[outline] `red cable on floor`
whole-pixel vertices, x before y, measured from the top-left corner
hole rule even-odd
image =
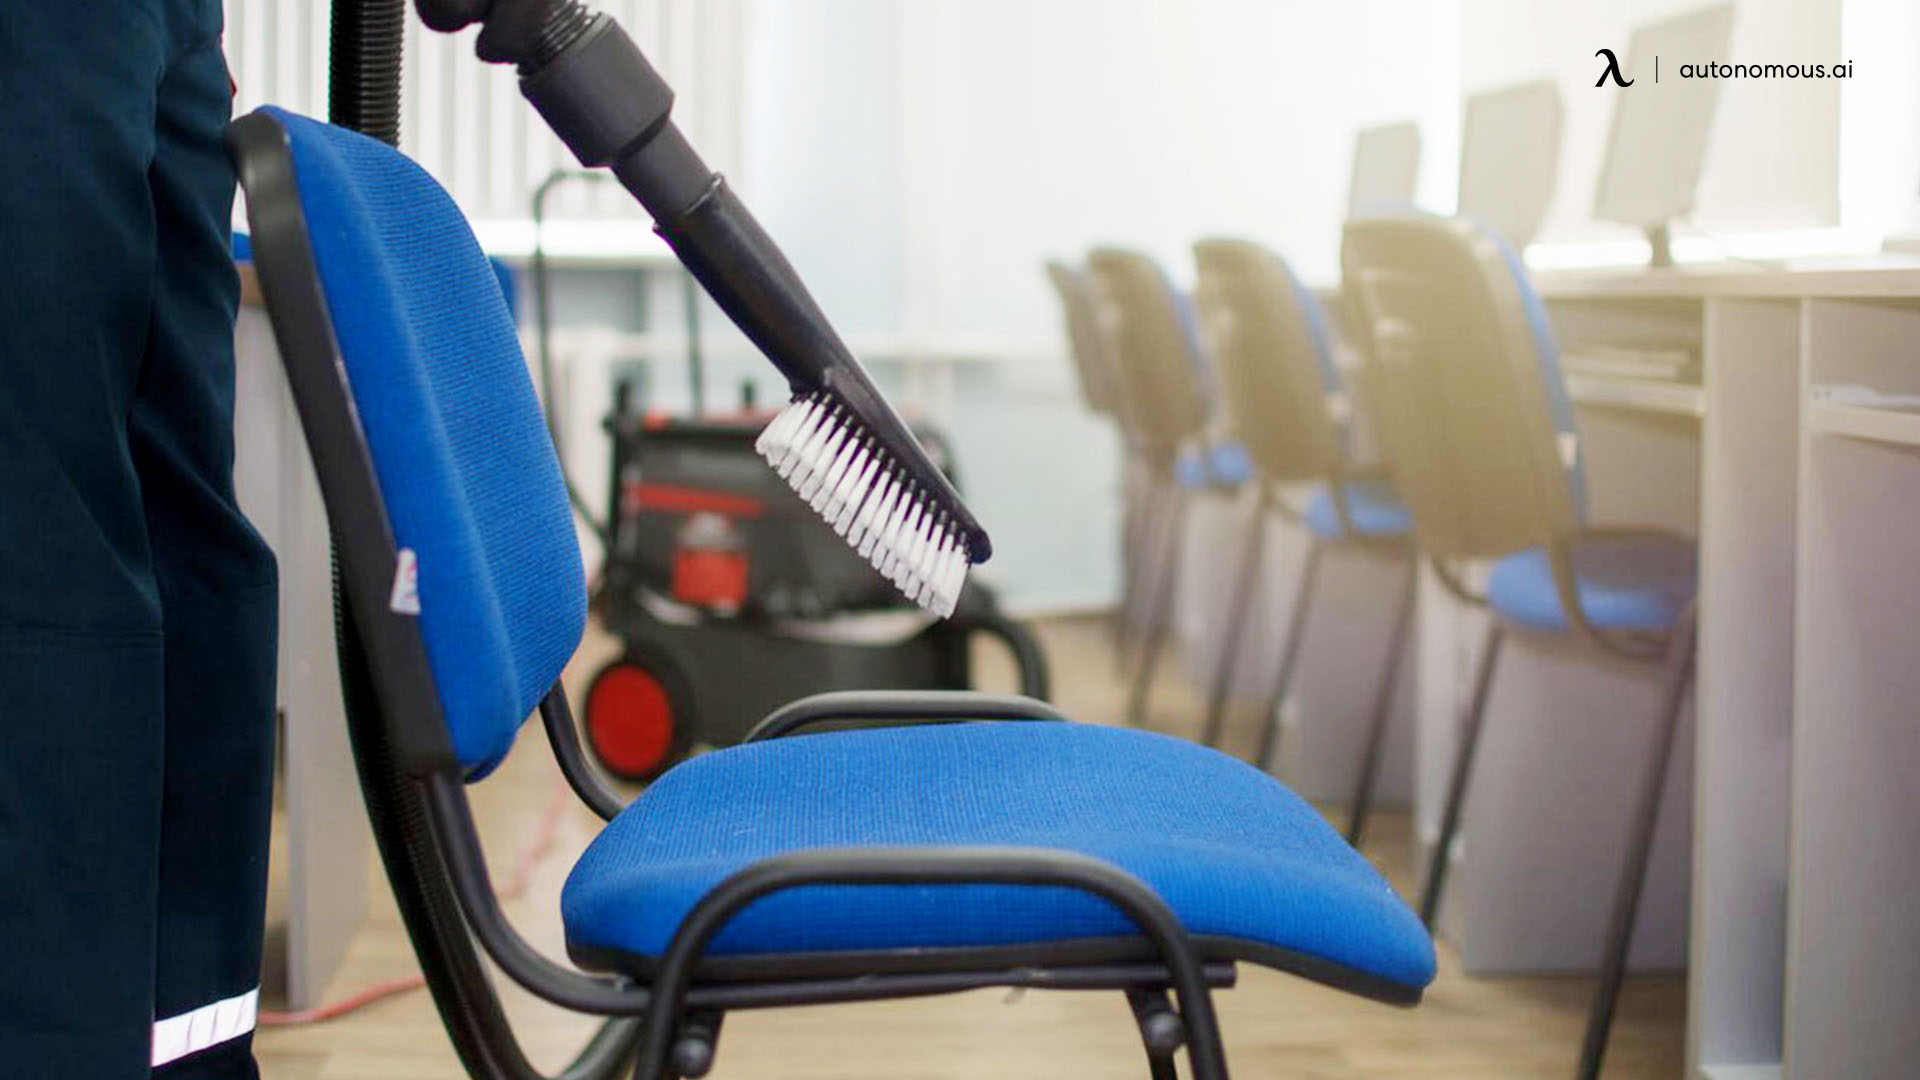
[[[377,983],[338,1001],[307,1010],[284,1012],[261,1010],[257,1023],[262,1027],[295,1026],[325,1022],[353,1012],[387,998],[425,987],[425,978],[418,973]],[[511,877],[503,887],[496,890],[496,896],[504,902],[520,898],[530,886],[535,870],[556,845],[559,824],[571,799],[571,790],[562,778],[557,780],[547,806],[543,812],[534,840],[520,854]]]

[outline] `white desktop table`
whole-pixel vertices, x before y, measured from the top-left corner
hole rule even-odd
[[[1688,1074],[1719,1079],[1913,1076],[1920,1067],[1920,916],[1909,907],[1920,894],[1920,409],[1832,402],[1822,388],[1849,384],[1887,395],[1920,395],[1920,259],[1537,275],[1564,354],[1595,346],[1689,347],[1702,358],[1701,386],[1575,378],[1597,521],[1663,524],[1699,535],[1701,628],[1693,753],[1677,753],[1635,954],[1647,966],[1661,967],[1674,939],[1674,889],[1690,883]],[[1587,799],[1565,785],[1637,765],[1650,723],[1646,676],[1603,670],[1584,689],[1605,692],[1599,709],[1569,706],[1562,696],[1572,668],[1545,645],[1529,664],[1509,654],[1486,730],[1443,926],[1462,935],[1462,953],[1492,956],[1485,969],[1551,968],[1599,947],[1597,916],[1607,902],[1625,833],[1625,797],[1545,855],[1524,834]],[[1433,836],[1474,634],[1468,617],[1431,586],[1422,592],[1419,796],[1424,840]],[[1577,898],[1553,916],[1560,940],[1524,942],[1530,916],[1515,913],[1514,894],[1552,895]],[[1691,816],[1691,869],[1661,874],[1684,844]],[[1530,754],[1573,760],[1566,776]]]

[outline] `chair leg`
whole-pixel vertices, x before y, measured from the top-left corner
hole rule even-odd
[[[1217,663],[1203,728],[1202,743],[1217,748],[1224,724],[1226,706],[1254,593],[1257,587],[1270,508],[1270,494],[1263,483],[1255,500],[1237,576],[1228,583],[1232,593],[1221,655]]]
[[[1318,539],[1309,534],[1307,551],[1290,616],[1276,683],[1261,714],[1262,730],[1256,760],[1259,769],[1271,772],[1278,752],[1281,723],[1280,713],[1290,692],[1293,678],[1302,647],[1313,595],[1316,588],[1322,545]]]
[[[1354,794],[1349,804],[1350,810],[1346,839],[1356,850],[1362,842],[1389,726],[1394,695],[1409,633],[1418,585],[1418,562],[1410,554],[1405,567],[1406,576],[1388,645],[1387,652],[1359,767]]]
[[[1139,635],[1138,624],[1145,619],[1144,608],[1154,589],[1154,575],[1158,565],[1157,554],[1164,539],[1164,504],[1171,490],[1147,478],[1142,483],[1140,503],[1132,529],[1132,549],[1126,565],[1121,609],[1118,624],[1115,628],[1115,671],[1126,672]]]
[[[1146,617],[1145,636],[1136,663],[1126,715],[1127,723],[1136,727],[1144,724],[1147,700],[1170,623],[1173,594],[1187,509],[1187,500],[1183,490],[1173,487],[1169,492],[1170,509],[1166,516],[1166,535],[1158,553]]]
[[[1641,782],[1633,824],[1611,911],[1600,978],[1591,1007],[1577,1076],[1583,1080],[1594,1080],[1598,1077],[1623,981],[1640,897],[1644,883],[1654,834],[1659,819],[1665,783],[1680,716],[1692,676],[1696,636],[1696,614],[1691,607],[1682,615],[1669,644],[1660,715]]]
[[[1460,819],[1469,779],[1480,736],[1493,678],[1504,637],[1502,625],[1497,620],[1490,625],[1484,646],[1472,698],[1464,719],[1439,835],[1432,850],[1420,906],[1421,921],[1431,931],[1435,923],[1450,858],[1450,852]]]
[[[1165,989],[1129,989],[1126,994],[1147,1054],[1150,1080],[1178,1080],[1176,1056],[1183,1045],[1188,1047],[1190,1071],[1196,1080],[1210,1076],[1226,1080],[1224,1057],[1219,1052],[1221,1041],[1216,1014],[1208,1007],[1187,1008],[1188,1003],[1182,998],[1182,1010],[1176,1012]],[[1204,1029],[1196,1032],[1194,1026]]]

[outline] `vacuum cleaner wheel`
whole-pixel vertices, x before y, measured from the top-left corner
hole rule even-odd
[[[686,755],[692,732],[691,702],[678,668],[663,657],[641,656],[631,653],[602,667],[589,686],[585,705],[587,742],[598,761],[614,776],[630,782],[648,782]]]

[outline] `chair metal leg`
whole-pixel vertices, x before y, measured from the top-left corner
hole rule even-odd
[[[1497,620],[1490,625],[1484,646],[1472,698],[1465,717],[1443,814],[1440,832],[1432,851],[1420,906],[1422,923],[1431,931],[1435,923],[1450,858],[1450,852],[1459,823],[1499,653],[1504,640],[1504,629]]]
[[[1132,989],[1127,991],[1127,998],[1140,1032],[1148,1059],[1150,1080],[1178,1080],[1175,1058],[1180,1047],[1185,1042],[1185,1025],[1163,990]]]
[[[1253,507],[1237,575],[1228,585],[1232,592],[1221,654],[1216,666],[1203,728],[1202,742],[1209,747],[1217,747],[1223,729],[1227,702],[1253,597],[1256,592],[1270,510],[1270,492],[1266,485],[1261,484]]]
[[[1599,983],[1591,1007],[1577,1076],[1582,1080],[1595,1080],[1599,1074],[1617,1004],[1625,977],[1628,954],[1655,831],[1659,819],[1665,783],[1680,716],[1694,669],[1696,617],[1691,606],[1682,616],[1669,643],[1660,715],[1641,782],[1633,824],[1610,916]]]
[[[1278,751],[1282,709],[1288,696],[1303,643],[1313,595],[1316,588],[1322,545],[1318,539],[1309,534],[1307,551],[1292,607],[1276,683],[1261,714],[1262,733],[1255,763],[1264,771],[1272,771]]]
[[[1126,715],[1127,723],[1136,727],[1144,724],[1146,704],[1170,623],[1174,584],[1177,577],[1178,560],[1188,504],[1184,490],[1175,487],[1169,490],[1170,510],[1166,516],[1166,535],[1157,557],[1143,643],[1136,663]]]
[[[1397,683],[1411,624],[1418,584],[1418,562],[1410,552],[1405,565],[1405,580],[1396,614],[1360,764],[1354,794],[1349,804],[1350,810],[1346,838],[1351,846],[1358,848],[1362,841],[1386,740]]]
[[[1157,555],[1164,541],[1166,504],[1173,491],[1171,484],[1162,485],[1149,479],[1142,482],[1141,502],[1133,527],[1133,549],[1126,565],[1121,609],[1115,632],[1115,659],[1117,672],[1126,672],[1140,635],[1139,625],[1145,618],[1145,607],[1155,588],[1154,577],[1158,564]]]

